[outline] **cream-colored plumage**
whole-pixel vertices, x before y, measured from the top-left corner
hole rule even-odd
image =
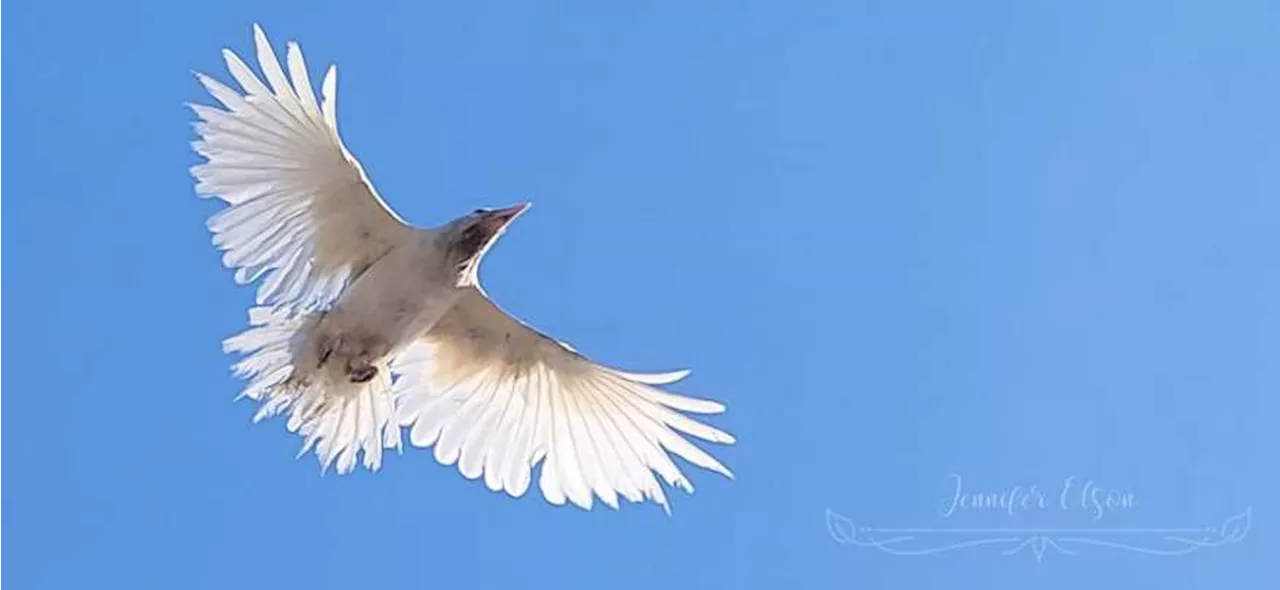
[[[591,508],[595,498],[616,509],[620,498],[668,505],[660,480],[693,491],[669,454],[732,477],[722,464],[681,435],[732,444],[733,437],[681,413],[721,413],[723,405],[660,390],[688,373],[637,374],[604,367],[509,316],[488,299],[475,275],[482,256],[526,206],[476,212],[435,228],[410,227],[386,206],[339,137],[335,113],[336,70],[330,67],[322,85],[323,102],[317,102],[299,46],[288,44],[286,76],[261,29],[254,26],[256,46],[265,84],[233,51],[224,51],[225,61],[243,93],[198,73],[198,78],[226,110],[196,105],[198,140],[192,145],[209,161],[193,168],[199,194],[218,197],[230,205],[208,221],[226,266],[235,269],[237,283],[261,280],[248,331],[226,340],[225,350],[246,355],[235,371],[249,381],[242,395],[262,402],[257,419],[288,412],[288,428],[304,437],[303,453],[313,447],[323,465],[348,473],[362,453],[365,467],[379,469],[383,448],[401,448],[400,427],[407,427],[412,445],[431,448],[440,463],[455,464],[467,479],[483,478],[487,487],[520,497],[532,484],[534,467],[542,463],[538,486],[548,502]]]

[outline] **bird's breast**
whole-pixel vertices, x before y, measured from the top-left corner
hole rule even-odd
[[[389,253],[373,265],[344,292],[330,313],[330,322],[341,331],[367,331],[384,339],[394,346],[417,337],[422,332],[431,328],[456,301],[460,294],[454,283],[425,252],[415,249],[403,248]]]

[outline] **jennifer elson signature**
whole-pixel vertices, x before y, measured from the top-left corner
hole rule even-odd
[[[1135,508],[1137,501],[1134,494],[1124,490],[1104,487],[1091,480],[1082,480],[1074,476],[1065,477],[1060,486],[1042,489],[1037,483],[1026,486],[1017,485],[1003,489],[974,491],[965,488],[963,478],[957,473],[949,476],[953,493],[939,501],[938,513],[945,519],[961,512],[1003,512],[1010,516],[1033,510],[1047,510],[1052,506],[1062,510],[1083,512],[1098,521],[1111,512]]]

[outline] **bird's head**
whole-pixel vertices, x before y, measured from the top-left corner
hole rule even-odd
[[[458,269],[458,287],[473,286],[478,283],[478,272],[480,263],[484,255],[496,240],[516,218],[530,207],[531,203],[524,202],[510,207],[497,209],[479,209],[452,222],[446,227],[445,238],[449,253],[448,257],[451,268]]]

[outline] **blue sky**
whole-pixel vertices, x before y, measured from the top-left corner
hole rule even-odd
[[[9,2],[3,25],[3,69],[8,78],[3,281],[9,285],[9,365],[3,422],[5,577],[14,588],[420,588],[424,587],[815,588],[1254,588],[1275,577],[1280,343],[1280,12],[1269,2],[810,2],[268,3]],[[590,513],[492,494],[417,450],[389,460],[379,474],[323,475],[279,420],[253,426],[218,342],[241,328],[252,291],[234,286],[203,225],[216,206],[193,195],[188,101],[208,101],[190,70],[225,76],[218,49],[250,50],[253,21],[277,43],[299,39],[314,72],[337,62],[343,135],[386,199],[410,221],[432,225],[482,205],[535,202],[486,260],[485,285],[506,308],[603,361],[638,370],[695,369],[680,391],[726,401],[730,411],[713,420],[740,440],[716,451],[739,479],[692,472],[696,495],[674,494],[673,518],[652,505]],[[827,527],[829,509],[863,526],[887,528],[1172,528],[1214,526],[1250,508],[1251,527],[1242,542],[1170,558],[1090,545],[1036,559],[987,546],[906,557],[836,542]],[[954,484],[979,492],[1035,485],[1050,498],[1045,509],[940,511]],[[1055,505],[1063,479],[1093,480],[1135,501],[1100,518]]]

